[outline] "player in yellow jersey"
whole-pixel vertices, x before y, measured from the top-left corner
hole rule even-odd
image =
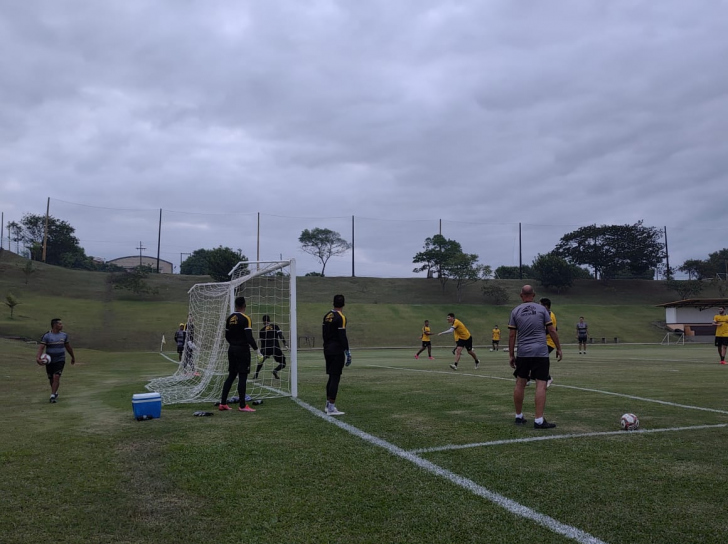
[[[478,369],[480,363],[473,349],[472,336],[466,327],[460,320],[456,319],[454,313],[447,314],[447,320],[450,325],[450,328],[439,333],[438,336],[452,332],[457,345],[455,353],[455,362],[450,365],[453,370],[457,370],[459,361],[461,356],[462,349],[465,348],[467,352],[475,361],[475,369]]]
[[[496,353],[499,349],[499,344],[501,333],[501,332],[497,324],[496,324],[492,330],[492,347],[491,351],[496,351]]]
[[[415,354],[415,359],[419,359],[419,355],[426,349],[427,350],[429,359],[433,359],[431,351],[431,329],[429,325],[429,320],[425,320],[422,329],[420,338],[422,342],[422,346],[420,350]]]
[[[539,300],[540,304],[546,308],[549,311],[554,330],[557,331],[558,329],[557,324],[557,320],[555,314],[551,310],[551,302],[549,298],[544,297]],[[556,347],[556,346],[551,336],[547,333],[547,346],[549,355]],[[547,380],[547,388],[551,386],[552,380],[550,373]]]
[[[720,307],[718,314],[714,316],[713,325],[716,325],[715,342],[715,346],[717,347],[720,358],[720,364],[724,365],[728,364],[725,359],[728,346],[728,317],[725,313],[725,307]]]

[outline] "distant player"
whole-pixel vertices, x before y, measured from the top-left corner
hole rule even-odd
[[[68,336],[63,330],[63,324],[60,318],[55,318],[51,320],[51,330],[47,332],[42,336],[37,353],[36,360],[37,364],[45,367],[51,388],[50,403],[56,403],[58,399],[58,391],[60,383],[60,379],[65,365],[65,356],[66,350],[71,356],[71,364],[75,365],[75,356],[72,348],[68,341]],[[44,365],[41,356],[44,350],[51,359],[50,363]]]
[[[454,313],[447,314],[447,321],[452,326],[448,329],[437,334],[438,336],[452,332],[457,345],[455,351],[455,362],[449,365],[453,370],[457,370],[459,361],[461,356],[462,349],[465,348],[467,352],[475,361],[475,369],[478,369],[480,363],[473,349],[472,335],[462,322],[456,318]]]
[[[586,349],[588,334],[588,324],[584,320],[583,316],[579,318],[579,321],[576,325],[577,338],[578,342],[579,350],[579,354],[586,354]]]
[[[422,329],[420,338],[422,342],[422,346],[420,350],[415,354],[415,359],[419,359],[419,355],[426,349],[427,350],[429,359],[433,359],[431,351],[431,329],[429,325],[429,320],[425,320]]]
[[[240,401],[239,411],[246,412],[256,412],[245,403],[247,379],[250,369],[251,358],[250,349],[258,351],[258,347],[252,333],[252,324],[250,318],[244,314],[246,307],[246,300],[242,296],[236,298],[234,304],[236,310],[226,319],[225,338],[229,345],[228,350],[228,375],[223,386],[219,411],[231,410],[227,403],[228,395],[236,378],[238,379],[238,393]]]
[[[501,332],[497,324],[496,324],[492,330],[492,347],[491,351],[498,351],[499,349],[499,345],[501,334]]]
[[[346,330],[346,318],[342,312],[345,302],[344,295],[334,295],[333,304],[333,309],[325,314],[322,325],[323,348],[328,379],[326,387],[326,403],[324,412],[328,415],[333,416],[345,415],[338,410],[335,403],[344,366],[349,366],[352,361]]]
[[[725,313],[725,307],[720,307],[718,314],[714,316],[713,325],[717,325],[715,336],[715,345],[718,349],[721,365],[726,365],[726,353],[728,346],[728,317]]]
[[[280,379],[278,372],[286,367],[286,360],[281,347],[281,342],[287,350],[286,341],[282,332],[278,325],[271,322],[269,315],[263,315],[262,320],[264,325],[259,332],[259,336],[261,352],[264,357],[258,364],[253,379],[257,379],[260,371],[266,359],[272,356],[278,365],[272,372],[275,379]]]
[[[185,324],[180,322],[179,328],[174,335],[174,339],[176,343],[179,361],[182,361],[182,356],[185,348],[186,338]]]
[[[553,327],[554,331],[558,331],[556,315],[551,310],[551,302],[549,298],[544,297],[539,300],[540,304],[546,308],[549,312]],[[556,347],[553,338],[547,334],[546,338],[549,356]],[[550,373],[547,380],[547,388],[551,386],[552,380]]]

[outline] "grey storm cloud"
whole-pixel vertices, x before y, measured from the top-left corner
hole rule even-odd
[[[196,1],[131,0],[124,2],[0,0],[0,201],[6,220],[18,220],[25,212],[42,213],[49,196],[53,215],[71,222],[89,254],[110,258],[132,253],[141,236],[151,248],[159,209],[164,208],[163,256],[177,263],[181,255],[201,247],[232,246],[254,256],[258,213],[262,214],[262,258],[298,257],[305,272],[318,266],[298,250],[297,238],[303,228],[326,227],[351,237],[351,216],[357,216],[357,271],[364,275],[411,275],[411,258],[439,228],[491,266],[518,264],[517,224],[524,223],[524,260],[549,251],[562,235],[586,224],[644,223],[669,229],[672,263],[702,257],[727,245],[719,227],[728,161],[722,139],[728,128],[728,39],[722,25],[728,15],[725,1],[608,2],[578,1],[523,3],[503,0],[478,2]],[[351,265],[345,256],[326,268],[333,274],[348,274]]]

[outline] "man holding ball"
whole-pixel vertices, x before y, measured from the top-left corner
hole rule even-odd
[[[58,392],[61,375],[65,365],[65,356],[66,350],[71,356],[71,365],[75,364],[75,356],[72,348],[68,341],[68,336],[63,330],[63,324],[60,318],[55,318],[51,320],[51,330],[47,332],[42,336],[37,353],[36,360],[37,364],[46,367],[46,372],[50,383],[51,389],[50,403],[56,403],[58,399]],[[42,357],[44,350],[46,355],[50,357],[50,362],[44,361]]]

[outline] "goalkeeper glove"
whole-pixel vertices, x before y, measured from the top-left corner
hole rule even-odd
[[[347,367],[351,364],[352,360],[351,353],[348,349],[345,353],[346,357],[345,367],[346,365]]]
[[[260,349],[257,353],[257,358],[259,363],[263,362],[265,357],[264,356],[261,352]]]

